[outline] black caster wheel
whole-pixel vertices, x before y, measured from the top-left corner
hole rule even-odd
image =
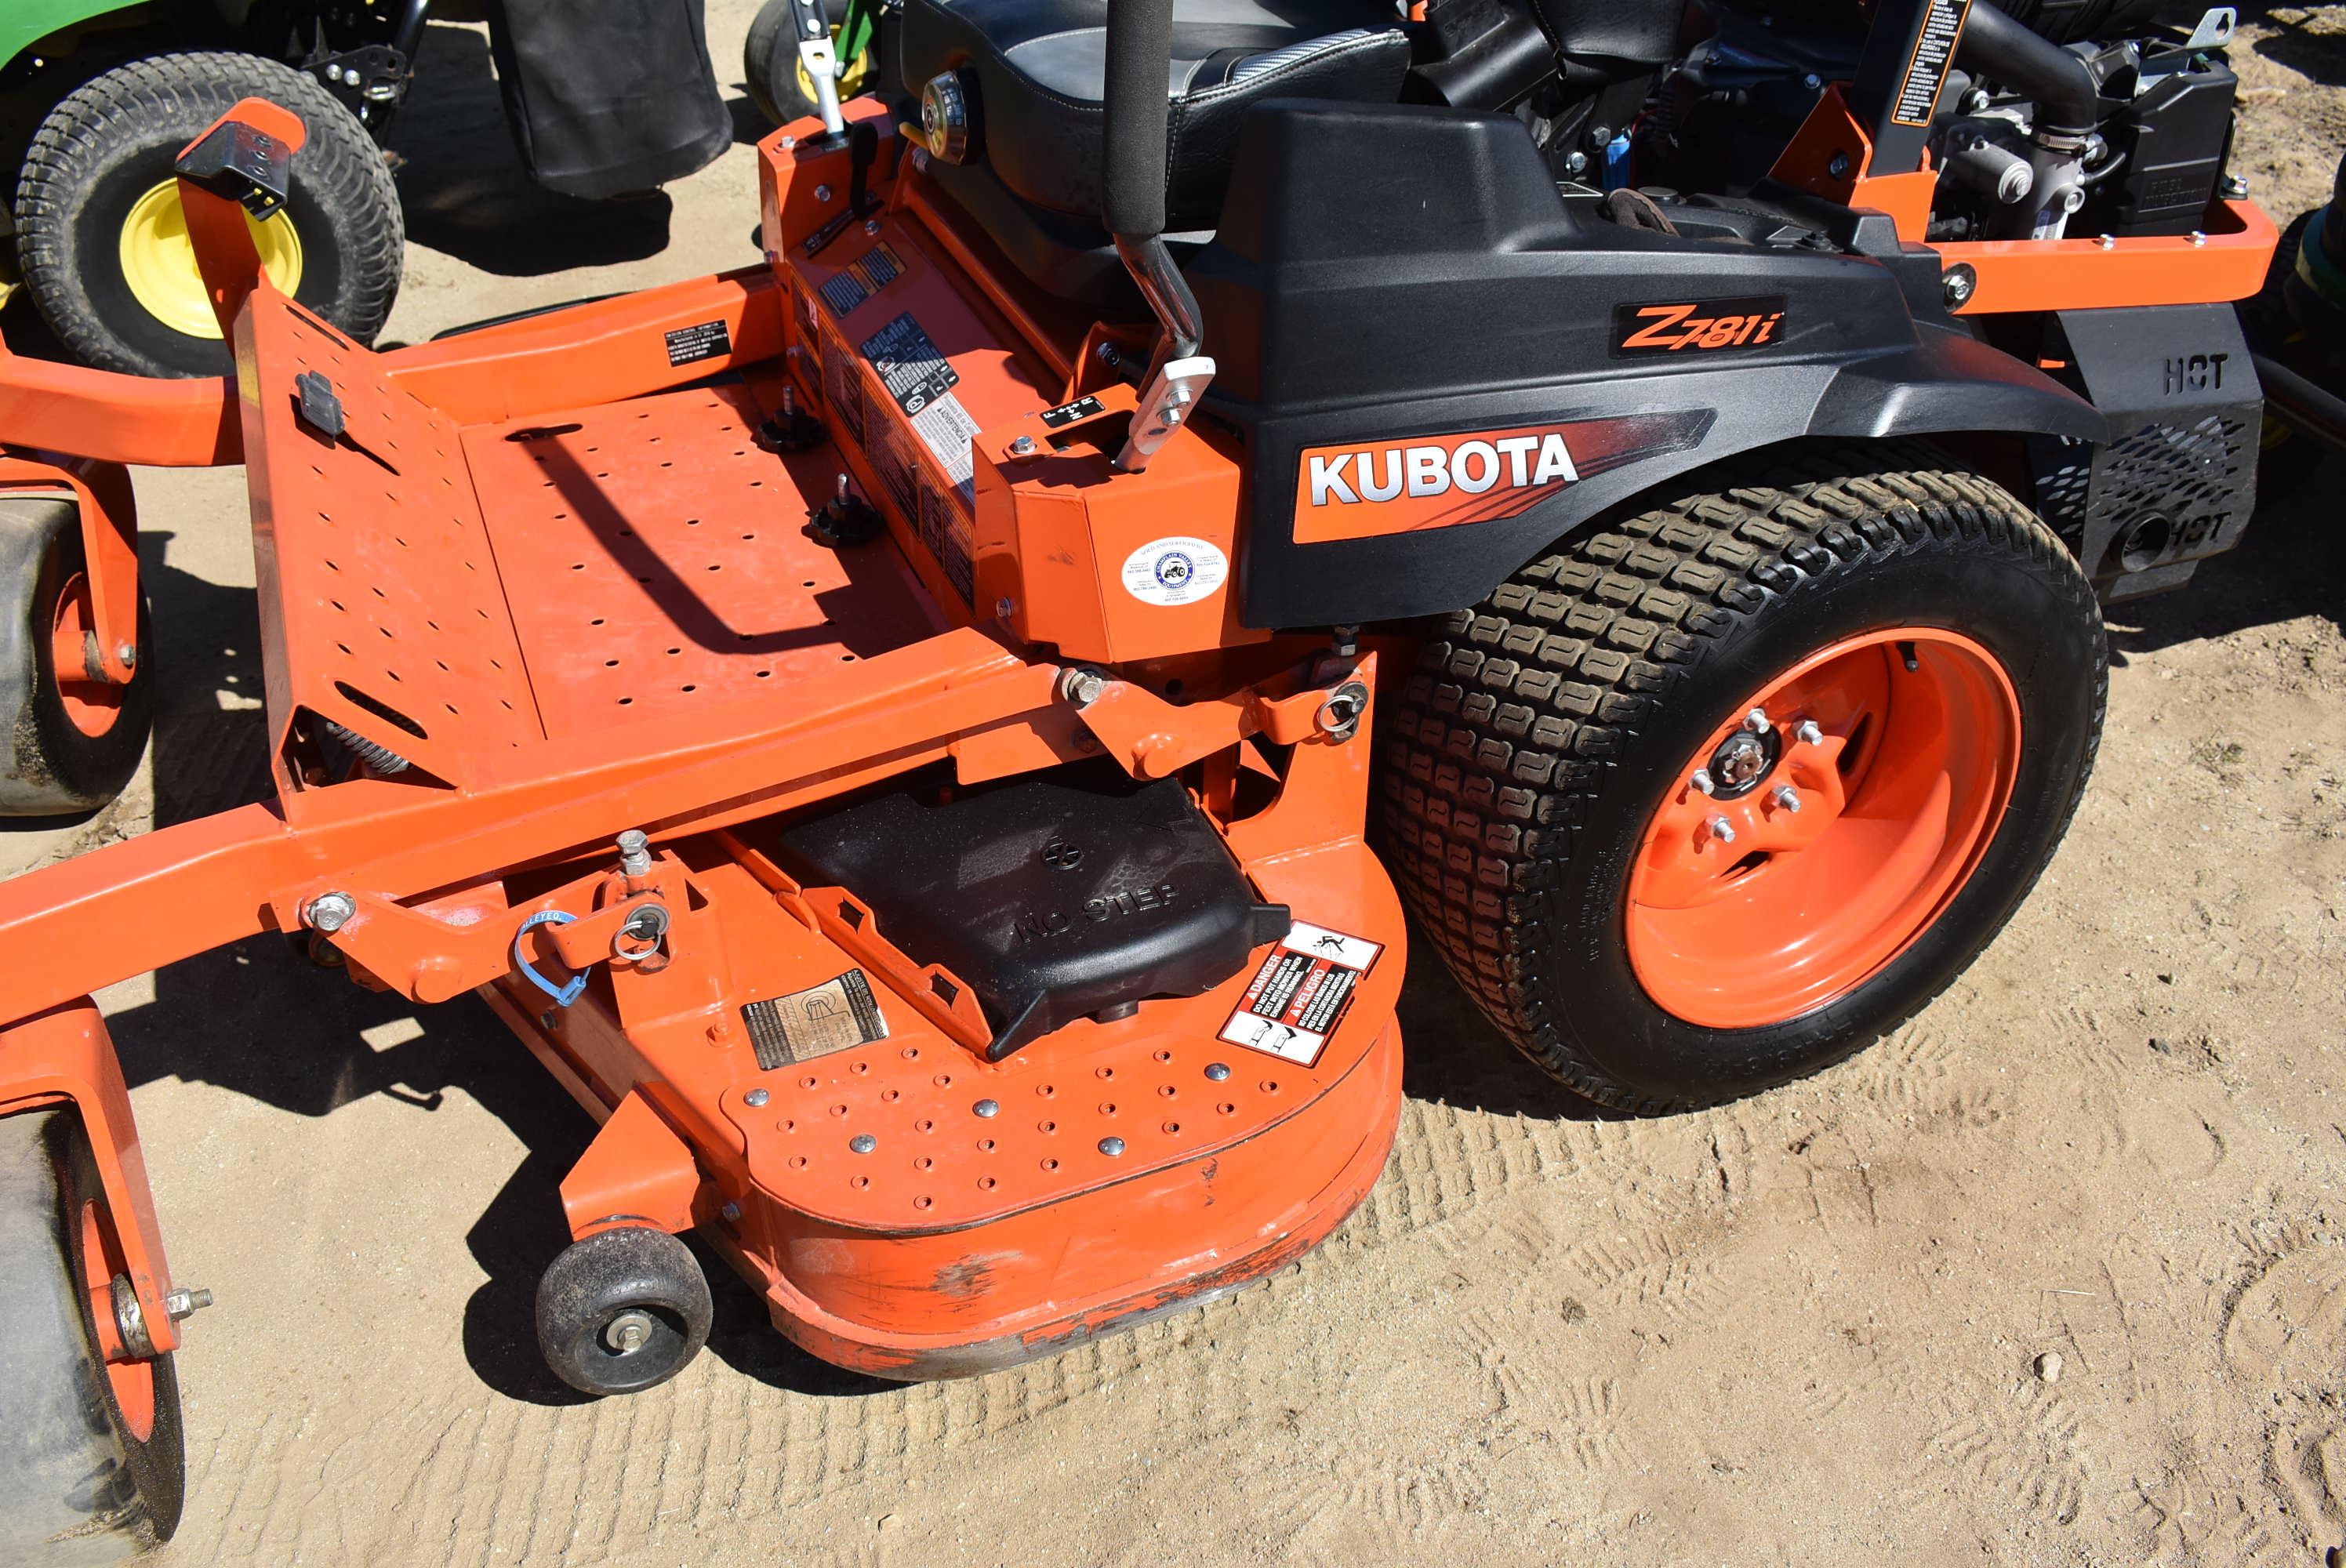
[[[640,1227],[598,1232],[573,1244],[557,1257],[542,1278],[536,1304],[540,1349],[552,1370],[573,1387],[592,1395],[630,1393],[652,1388],[678,1374],[705,1344],[712,1316],[711,1297],[703,1272],[688,1249],[676,1237]]]

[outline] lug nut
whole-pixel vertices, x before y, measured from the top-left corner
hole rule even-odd
[[[1763,708],[1755,707],[1745,717],[1742,728],[1753,734],[1765,734],[1770,728],[1770,720]]]
[[[1770,799],[1779,807],[1790,812],[1798,813],[1801,808],[1801,801],[1795,789],[1790,784],[1780,784],[1771,792]]]
[[[1707,769],[1697,769],[1688,780],[1689,789],[1707,797],[1716,794],[1716,783]]]
[[[1820,727],[1812,720],[1802,720],[1796,731],[1796,737],[1801,744],[1813,747],[1822,744],[1823,733]]]
[[[1719,843],[1730,845],[1735,841],[1736,835],[1730,822],[1723,816],[1715,815],[1708,819],[1707,828],[1710,837]]]
[[[640,1309],[632,1309],[617,1316],[605,1329],[605,1339],[610,1349],[622,1354],[630,1354],[641,1349],[651,1336],[654,1325],[648,1314]]]

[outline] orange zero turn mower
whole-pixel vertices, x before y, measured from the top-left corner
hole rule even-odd
[[[330,946],[353,981],[426,1003],[477,992],[602,1130],[561,1187],[573,1241],[544,1278],[537,1330],[553,1369],[590,1393],[648,1389],[689,1361],[711,1316],[694,1232],[814,1355],[896,1379],[971,1374],[1050,1352],[1243,1287],[1318,1244],[1378,1179],[1396,1127],[1405,906],[1501,1032],[1583,1094],[1640,1112],[1742,1095],[1839,1059],[1923,1005],[1991,940],[2044,868],[2086,783],[2104,707],[2103,597],[2176,584],[2245,522],[2259,394],[2227,302],[2256,288],[2274,239],[2260,212],[2208,189],[2182,233],[2068,234],[2089,113],[2060,48],[1985,5],[1876,0],[1862,51],[1752,190],[1717,197],[1560,181],[1564,154],[1483,78],[1443,74],[1435,21],[1229,38],[1159,0],[1054,14],[911,0],[902,47],[921,123],[869,97],[785,127],[759,148],[766,263],[380,354],[353,343],[267,281],[246,219],[282,199],[302,125],[247,99],[181,155],[181,198],[237,374],[168,384],[9,359],[0,364],[1,481],[68,549],[20,635],[51,726],[99,737],[141,703],[128,463],[244,463],[250,486],[276,799],[111,845],[0,885],[0,1228],[19,1430],[0,1540],[167,1535],[181,1492],[173,1348],[202,1296],[170,1275],[121,1074],[91,992],[270,928]],[[1982,199],[1939,100],[2039,106],[1991,224],[1945,230]],[[1026,46],[1038,26],[1089,42],[1066,58]]]

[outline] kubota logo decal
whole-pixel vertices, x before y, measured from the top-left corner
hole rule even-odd
[[[1621,356],[1708,351],[1766,347],[1781,341],[1787,307],[1782,295],[1703,301],[1639,305],[1624,304],[1615,307],[1615,355]]]
[[[1711,410],[1566,422],[1541,426],[1311,448],[1300,454],[1293,538],[1299,544],[1439,528],[1514,516],[1569,485],[1637,459],[1697,445],[1713,421]]]

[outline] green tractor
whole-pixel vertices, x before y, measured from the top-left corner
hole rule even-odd
[[[401,280],[404,233],[397,192],[377,142],[406,95],[429,0],[159,0],[126,5],[97,0],[17,0],[0,8],[0,172],[6,175],[0,267],[14,260],[4,287],[23,290],[69,355],[98,368],[165,377],[222,374],[230,363],[198,273],[171,169],[177,153],[241,97],[267,97],[301,115],[311,137],[289,202],[253,225],[269,275],[281,289],[357,340],[370,341],[387,318]]]

